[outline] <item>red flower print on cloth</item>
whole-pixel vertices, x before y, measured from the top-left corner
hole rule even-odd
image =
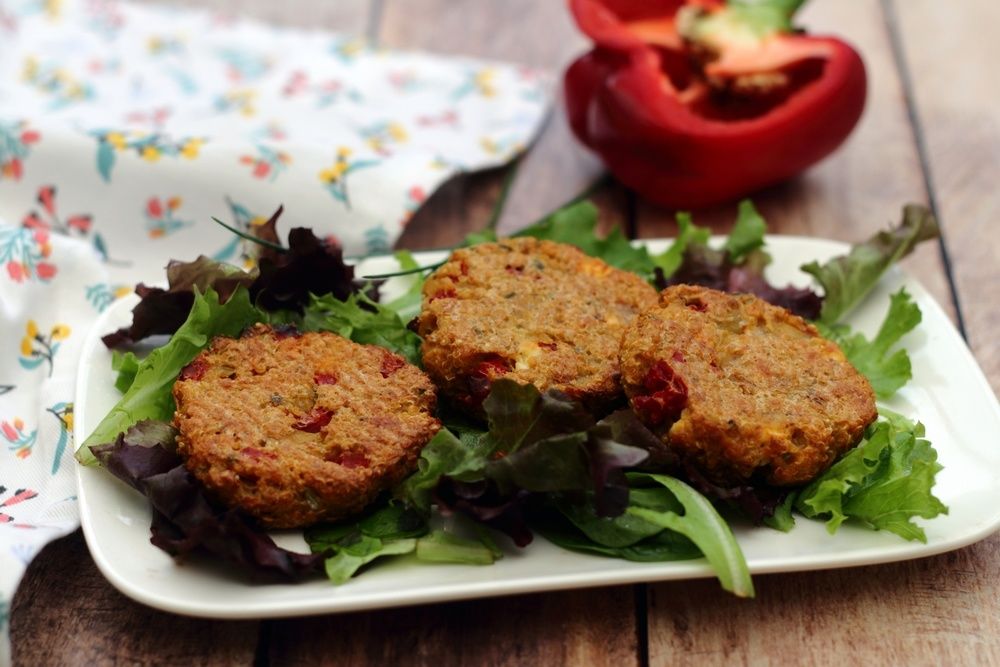
[[[407,195],[404,215],[400,222],[401,227],[408,224],[415,212],[426,199],[427,195],[426,191],[419,185],[414,185],[407,190]]]
[[[68,217],[64,220],[58,216],[56,205],[56,196],[57,190],[54,185],[47,185],[39,188],[36,200],[41,207],[41,212],[33,209],[22,219],[22,226],[29,229],[42,230],[51,230],[70,235],[85,236],[90,232],[92,225],[92,217],[87,214],[75,214]]]
[[[57,266],[49,260],[52,250],[48,230],[43,228],[36,229],[24,228],[2,228],[0,232],[0,264],[4,267],[6,276],[17,284],[36,279],[41,282],[49,282],[57,273]]]
[[[29,489],[16,489],[11,496],[0,502],[0,524],[10,523],[14,523],[15,518],[4,511],[5,509],[34,498],[38,495],[37,492]],[[0,498],[7,492],[7,487],[0,485]],[[27,525],[13,524],[19,527],[31,527]]]
[[[29,432],[25,431],[25,424],[20,418],[16,418],[11,421],[4,421],[0,422],[0,433],[7,442],[7,448],[19,458],[23,459],[29,457],[37,440],[38,434],[37,429]]]
[[[24,172],[24,162],[30,153],[31,147],[41,139],[40,133],[30,128],[26,122],[9,123],[0,121],[0,181],[7,179],[14,180],[20,180]]]
[[[175,212],[181,207],[183,201],[180,197],[174,196],[162,201],[157,197],[152,197],[147,201],[145,212],[147,230],[151,238],[160,238],[175,232],[184,227],[192,225],[193,221],[183,220],[175,216]]]
[[[240,156],[239,162],[250,167],[252,176],[259,179],[273,181],[282,173],[291,161],[291,156],[285,152],[273,149],[263,145],[256,146],[257,156],[246,154]]]

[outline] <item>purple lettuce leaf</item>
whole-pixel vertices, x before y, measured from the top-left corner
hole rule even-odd
[[[289,232],[287,252],[281,253],[269,250],[259,258],[259,273],[250,288],[252,300],[259,307],[269,311],[292,310],[301,313],[309,302],[310,294],[321,296],[329,294],[342,301],[359,290],[360,285],[354,279],[354,268],[344,262],[342,248],[319,238],[309,228],[294,228]]]
[[[771,518],[794,489],[773,486],[766,484],[747,484],[724,487],[712,482],[694,468],[686,466],[684,470],[686,480],[698,491],[713,501],[721,501],[738,511],[758,526]]]
[[[320,571],[324,554],[300,554],[278,547],[251,517],[235,509],[227,509],[211,498],[198,480],[186,470],[175,446],[176,431],[167,423],[147,420],[140,422],[121,435],[112,443],[93,447],[92,451],[105,468],[121,480],[147,497],[152,507],[151,543],[178,559],[200,550],[210,553],[255,574],[275,574],[292,579]]]
[[[150,336],[173,334],[186,319],[194,299],[194,291],[216,290],[223,304],[240,285],[248,287],[252,302],[258,307],[271,312],[290,311],[301,314],[309,303],[310,295],[323,296],[329,294],[340,300],[345,300],[352,294],[361,292],[374,301],[378,300],[377,285],[355,280],[353,267],[346,264],[341,249],[333,243],[319,238],[308,228],[293,228],[289,234],[287,248],[278,245],[275,226],[282,211],[280,207],[268,222],[252,229],[253,237],[260,240],[257,268],[247,272],[226,263],[203,256],[192,262],[171,261],[167,268],[168,287],[164,289],[140,284],[135,288],[142,301],[133,309],[132,324],[102,338],[107,347],[114,348],[130,345]]]
[[[525,517],[525,504],[533,494],[524,490],[517,490],[510,492],[500,492],[495,481],[483,479],[472,482],[463,482],[447,477],[443,477],[434,491],[434,500],[441,515],[448,516],[457,513],[463,514],[482,524],[508,535],[517,546],[524,547],[531,543],[533,536]]]
[[[687,247],[680,267],[668,278],[658,269],[654,281],[655,286],[660,289],[679,284],[698,285],[730,293],[747,293],[752,294],[774,305],[786,308],[793,313],[809,320],[814,320],[818,318],[823,302],[821,297],[810,288],[798,288],[793,286],[777,287],[769,283],[764,275],[764,270],[770,258],[761,250],[754,250],[747,254],[741,263],[735,264],[726,251],[712,249],[706,245],[694,244]]]
[[[135,343],[150,336],[172,334],[186,321],[194,300],[194,289],[203,292],[212,289],[218,292],[221,304],[227,301],[240,285],[250,286],[256,280],[254,275],[204,256],[199,256],[194,262],[171,261],[167,267],[168,289],[151,287],[141,283],[134,290],[142,300],[132,309],[132,324],[106,335],[102,339],[108,348],[117,348]]]

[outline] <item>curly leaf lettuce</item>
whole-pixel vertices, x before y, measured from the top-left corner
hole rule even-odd
[[[173,335],[167,344],[153,351],[132,371],[127,368],[135,359],[124,358],[120,363],[119,373],[126,369],[126,375],[119,375],[121,386],[125,386],[125,378],[133,376],[123,396],[76,452],[76,459],[87,466],[97,462],[91,451],[91,446],[112,442],[130,427],[143,420],[169,421],[172,417],[175,407],[171,390],[176,377],[185,366],[217,336],[237,336],[247,327],[265,318],[251,303],[247,289],[241,285],[227,301],[220,304],[218,293],[210,289],[204,293],[196,291],[193,304],[186,320]]]
[[[925,531],[911,520],[915,517],[930,519],[948,512],[947,507],[931,493],[936,474],[943,468],[937,461],[937,453],[925,437],[924,426],[882,408],[879,421],[870,426],[862,442],[801,492],[795,502],[795,509],[808,518],[825,519],[829,533],[834,533],[844,521],[851,519],[871,529],[890,531],[908,540],[926,541]]]
[[[914,329],[921,321],[921,311],[904,288],[891,296],[890,305],[884,320],[875,337],[870,342],[861,333],[852,333],[848,325],[835,325],[831,327],[818,323],[822,334],[837,343],[855,368],[868,378],[877,396],[881,399],[888,399],[912,378],[911,361],[905,349],[899,348],[893,349],[903,336]]]
[[[871,290],[889,267],[910,253],[918,243],[939,237],[938,221],[926,207],[915,204],[909,204],[904,207],[902,221],[897,227],[878,233],[865,242],[853,246],[847,255],[837,257],[821,265],[815,261],[804,265],[800,268],[815,277],[824,290],[824,300],[819,320],[828,325],[834,324],[862,300]]]
[[[309,301],[300,320],[293,318],[292,322],[297,324],[304,331],[327,331],[336,333],[357,343],[377,345],[403,355],[408,361],[419,366],[421,362],[420,348],[421,340],[417,334],[409,330],[396,312],[373,301],[363,294],[353,293],[342,300],[331,294],[321,296],[309,295]]]

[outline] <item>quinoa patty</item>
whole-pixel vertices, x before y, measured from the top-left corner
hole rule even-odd
[[[473,411],[479,411],[493,379],[503,376],[544,391],[550,388],[561,390],[596,410],[604,409],[621,397],[617,352],[624,329],[640,311],[656,303],[656,291],[636,275],[614,268],[572,246],[529,238],[513,238],[454,251],[449,260],[426,280],[417,330],[423,339],[423,365],[443,393]]]
[[[685,464],[694,468],[718,485],[757,480],[776,485],[794,485],[809,482],[860,440],[866,426],[876,419],[875,395],[868,381],[853,367],[836,344],[820,336],[816,328],[799,317],[750,295],[731,295],[701,287],[679,285],[662,291],[659,304],[639,317],[625,333],[621,347],[622,380],[631,405],[642,420],[656,431]]]
[[[218,337],[182,371],[172,391],[177,405],[173,423],[178,430],[178,449],[188,469],[223,503],[244,510],[269,528],[291,528],[341,518],[361,510],[384,490],[414,471],[421,448],[441,427],[434,415],[435,389],[425,374],[396,354],[379,347],[354,343],[333,333],[279,333],[264,325],[256,325],[239,339]]]

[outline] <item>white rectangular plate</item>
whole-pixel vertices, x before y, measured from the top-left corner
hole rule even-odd
[[[256,618],[338,612],[537,591],[713,576],[705,561],[638,563],[564,551],[539,537],[526,549],[517,549],[505,541],[505,557],[492,566],[423,564],[407,556],[380,563],[340,587],[319,577],[297,584],[254,584],[225,566],[198,560],[179,565],[149,542],[150,512],[145,499],[101,469],[78,466],[81,521],[91,553],[103,574],[126,595],[151,606],[182,614],[222,618]],[[973,357],[941,308],[912,277],[892,269],[868,299],[849,316],[852,326],[873,336],[888,306],[888,296],[904,285],[921,308],[924,322],[903,341],[913,361],[913,379],[887,406],[923,422],[944,466],[934,491],[950,509],[949,514],[924,523],[928,542],[907,542],[895,535],[848,525],[829,536],[823,524],[798,517],[796,528],[786,534],[765,528],[733,527],[753,573],[789,572],[882,563],[932,555],[965,546],[988,536],[1000,525],[1000,406]],[[75,442],[82,442],[118,399],[108,353],[99,336],[128,323],[135,298],[120,300],[107,310],[91,332],[85,346],[78,381],[75,421]],[[844,244],[816,239],[777,236],[768,238],[768,249],[775,258],[768,275],[777,284],[809,285],[810,278],[797,268],[811,259],[824,260],[848,250]],[[394,258],[369,258],[358,267],[358,276],[396,270]],[[276,536],[283,546],[305,550],[305,544],[297,533]],[[388,298],[406,286],[405,279],[395,279],[382,291]],[[445,253],[417,253],[416,260],[424,265],[440,260]],[[649,250],[660,252],[671,241],[648,241]]]

